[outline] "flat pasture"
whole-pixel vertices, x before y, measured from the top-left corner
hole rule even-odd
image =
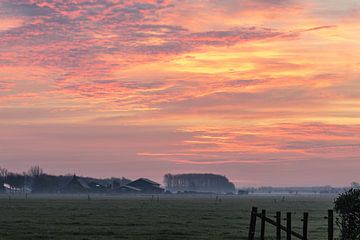
[[[287,211],[292,211],[294,230],[301,233],[301,220],[303,211],[309,212],[309,239],[327,239],[327,221],[325,217],[328,209],[332,209],[335,196],[286,196],[284,201],[281,196],[219,196],[218,198],[214,195],[195,196],[180,195],[142,196],[100,196],[92,195],[89,201],[87,195],[28,195],[28,199],[23,195],[12,195],[10,201],[8,195],[0,195],[0,240],[58,239],[75,240],[124,239],[168,240],[187,239],[212,239],[216,240],[229,239],[247,239],[248,229],[251,207],[256,206],[260,209],[266,209],[269,216],[275,216],[275,211],[281,211],[284,218]],[[268,225],[266,231],[267,235],[266,239],[274,239],[275,231],[274,227]],[[257,224],[258,231],[261,224]]]

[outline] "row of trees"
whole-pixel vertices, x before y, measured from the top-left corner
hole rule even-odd
[[[43,174],[43,169],[38,166],[32,166],[27,172],[23,172],[22,176],[23,175],[30,176],[39,176]],[[15,174],[16,175],[21,175],[19,174],[9,172],[6,168],[0,166],[0,179],[4,180],[7,177]]]
[[[71,174],[57,176],[46,174],[41,167],[37,166],[33,166],[27,171],[20,174],[10,172],[5,168],[0,167],[0,192],[3,190],[4,182],[14,188],[24,191],[28,190],[34,193],[57,193],[61,189],[72,179],[73,175]],[[130,182],[130,180],[125,178],[114,178],[104,179],[88,178],[84,178],[86,182],[94,182],[101,185],[105,187],[110,187],[115,184],[119,186]]]
[[[175,175],[169,174],[164,175],[164,182],[166,189],[173,192],[184,191],[208,192],[229,193],[235,192],[235,188],[234,184],[229,181],[225,176],[213,174],[179,174]]]
[[[25,188],[31,189],[40,177],[45,175],[42,169],[38,166],[31,166],[29,170],[20,174],[18,173],[14,173],[9,171],[5,168],[4,167],[0,167],[0,186],[3,187],[5,183],[9,185],[14,188],[21,189],[27,189]]]

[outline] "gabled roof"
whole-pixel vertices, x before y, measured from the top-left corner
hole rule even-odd
[[[93,181],[90,182],[86,184],[91,188],[105,188],[107,187],[97,182]]]
[[[90,187],[84,179],[80,178],[75,175],[74,175],[72,179],[71,180],[67,185],[71,183],[71,182],[75,182],[79,183],[82,187],[86,189],[90,189]]]
[[[143,181],[155,186],[160,186],[160,184],[149,179],[145,178],[140,178],[136,180],[128,184],[130,184],[134,182]]]
[[[135,187],[124,185],[119,187],[118,187],[111,190],[112,192],[117,193],[140,193],[141,191],[141,189]]]
[[[123,188],[135,191],[141,191],[141,189],[126,185],[122,185],[124,186],[120,186],[120,187],[116,189],[122,189]]]

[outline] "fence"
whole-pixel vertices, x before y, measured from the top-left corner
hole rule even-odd
[[[261,222],[260,237],[261,240],[265,240],[265,233],[266,223],[275,226],[276,230],[276,239],[281,240],[282,231],[286,233],[286,239],[290,240],[294,237],[301,240],[308,240],[308,227],[309,213],[304,211],[302,221],[303,225],[302,230],[302,234],[296,232],[292,230],[292,212],[287,212],[285,220],[286,220],[286,226],[282,225],[281,212],[276,212],[275,220],[269,218],[266,214],[266,210],[262,210],[261,213],[258,213],[258,208],[253,206],[251,213],[249,232],[248,240],[255,240],[255,234],[257,218],[260,218]],[[328,240],[334,240],[334,214],[333,210],[328,210],[328,216],[324,218],[328,219]]]

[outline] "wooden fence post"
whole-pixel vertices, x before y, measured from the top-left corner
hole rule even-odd
[[[328,240],[333,240],[334,238],[334,214],[333,210],[328,210]]]
[[[291,240],[292,236],[292,227],[291,216],[291,212],[288,212],[287,215],[286,219],[287,223],[287,232],[286,230],[287,234],[286,239],[289,240]]]
[[[251,213],[250,224],[249,228],[249,232],[248,239],[250,240],[254,240],[255,234],[256,224],[257,212],[257,208],[255,207],[253,207]]]
[[[265,220],[266,216],[266,210],[262,210],[261,217],[261,235],[260,239],[263,240],[265,240],[265,228],[266,218]]]
[[[281,240],[281,212],[276,212],[276,224],[277,222],[276,229],[276,238],[277,240]]]
[[[306,211],[304,214],[303,212],[303,240],[308,240],[308,221],[309,215]]]

